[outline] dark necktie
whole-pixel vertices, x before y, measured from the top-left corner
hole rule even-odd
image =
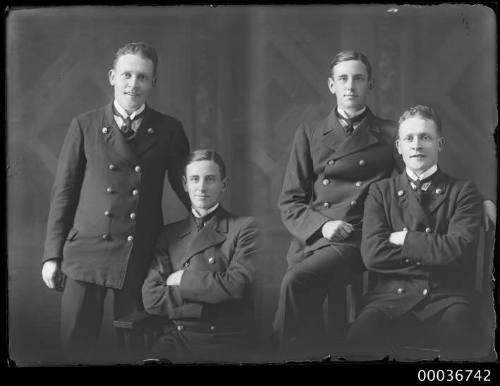
[[[433,175],[422,180],[420,179],[414,180],[409,177],[408,176],[409,180],[413,185],[411,185],[416,194],[418,200],[422,203],[422,201],[424,197],[425,192],[427,191],[430,184],[425,186],[425,190],[421,187],[427,183],[431,183]]]
[[[200,231],[205,225],[215,214],[216,211],[217,213],[217,210],[215,210],[203,217],[194,217],[194,221],[196,225],[197,229],[197,231]]]
[[[347,118],[342,116],[338,111],[338,109],[335,109],[337,118],[341,124],[344,129],[347,136],[351,135],[353,133],[354,129],[354,125],[359,123],[360,122],[366,117],[368,110],[367,108],[363,113],[362,113],[352,118]]]
[[[132,122],[142,117],[144,113],[144,109],[140,114],[138,114],[132,119],[131,120],[129,116],[125,117],[118,112],[113,105],[114,114],[119,116],[121,117],[123,122],[121,128],[120,126],[120,130],[125,138],[128,140],[134,137],[136,133],[135,132],[132,128]]]

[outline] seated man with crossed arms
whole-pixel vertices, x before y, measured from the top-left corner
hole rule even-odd
[[[430,107],[416,106],[405,111],[399,121],[399,130],[396,146],[404,161],[407,169],[399,175],[372,184],[365,202],[361,249],[363,260],[374,280],[374,288],[368,295],[368,302],[349,331],[348,344],[354,354],[381,355],[394,354],[391,348],[408,344],[419,344],[428,340],[439,347],[443,358],[470,359],[482,354],[479,331],[479,322],[475,308],[474,276],[481,218],[481,197],[472,183],[454,178],[444,173],[438,166],[438,157],[444,145],[440,119]]]

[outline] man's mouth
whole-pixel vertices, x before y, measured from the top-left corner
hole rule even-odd
[[[411,155],[410,158],[416,158],[421,159],[419,158],[423,158],[427,157],[423,154],[414,154],[416,155]]]
[[[139,96],[140,94],[132,92],[125,92],[125,94],[130,96],[135,97]]]

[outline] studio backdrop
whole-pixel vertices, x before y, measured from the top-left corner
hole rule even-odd
[[[396,120],[405,108],[418,104],[431,105],[441,114],[447,145],[440,161],[443,169],[455,176],[472,180],[484,196],[496,201],[497,167],[494,133],[497,125],[496,68],[496,21],[494,11],[484,6],[451,5],[433,6],[338,6],[101,7],[11,8],[6,20],[7,146],[7,238],[9,341],[11,358],[21,365],[53,364],[58,362],[60,294],[46,288],[41,279],[41,262],[51,190],[59,152],[71,119],[75,115],[105,104],[111,100],[113,92],[107,78],[115,51],[127,42],[144,41],[155,47],[159,54],[158,82],[150,100],[151,107],[182,120],[192,148],[215,148],[227,162],[230,186],[223,203],[232,213],[257,216],[262,228],[263,243],[257,266],[256,295],[257,328],[262,339],[270,334],[271,322],[276,308],[280,283],[286,268],[285,255],[291,237],[281,223],[277,203],[294,133],[299,123],[325,115],[336,103],[328,88],[329,62],[338,51],[352,49],[365,53],[373,65],[374,89],[369,99],[369,107],[379,116]],[[166,182],[163,203],[165,223],[181,219],[186,213]],[[109,306],[103,325],[103,342],[112,335]]]

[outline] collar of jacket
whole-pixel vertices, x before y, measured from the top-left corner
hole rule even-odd
[[[396,179],[394,196],[398,197],[398,202],[399,206],[407,210],[421,222],[428,226],[431,224],[428,215],[434,213],[444,201],[447,196],[448,184],[449,179],[447,175],[438,168],[438,169],[433,176],[432,184],[428,192],[429,196],[428,197],[426,208],[423,208],[421,204],[416,197],[410,183],[408,175],[404,170]]]
[[[229,214],[220,203],[218,207],[215,211],[215,213],[211,219],[207,223],[204,228],[214,229],[218,232],[223,233],[228,233],[228,220]],[[193,217],[190,213],[182,222],[179,228],[179,233],[178,231],[179,238],[183,238],[189,234],[193,232],[197,231],[196,225],[194,221]]]
[[[346,136],[344,129],[336,117],[336,106],[324,122],[322,142],[327,146],[333,150],[332,159],[336,160],[346,156],[360,151],[379,142],[381,130],[371,110],[367,106],[367,115],[350,136]]]
[[[135,167],[138,163],[138,158],[143,153],[150,149],[156,142],[157,133],[152,125],[151,116],[152,118],[151,110],[147,104],[145,106],[144,113],[144,117],[135,140],[136,142],[135,150],[133,150],[128,141],[122,135],[113,115],[113,100],[107,105],[105,106],[102,120],[101,127],[97,128],[100,131],[105,143],[122,158]]]

